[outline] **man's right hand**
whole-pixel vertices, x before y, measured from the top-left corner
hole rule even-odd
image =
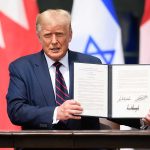
[[[66,100],[62,105],[58,106],[57,113],[57,120],[63,120],[74,119],[78,120],[81,119],[80,113],[81,114],[83,110],[79,102],[78,102],[74,100]]]

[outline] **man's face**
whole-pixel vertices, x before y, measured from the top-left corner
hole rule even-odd
[[[68,25],[62,24],[52,24],[50,25],[42,25],[40,32],[38,34],[40,41],[42,45],[44,51],[48,57],[55,61],[59,61],[66,53],[68,49],[69,42],[70,42],[72,37],[72,33],[70,27]]]

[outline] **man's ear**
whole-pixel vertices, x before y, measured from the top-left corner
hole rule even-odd
[[[41,38],[39,33],[37,31],[37,36],[39,40],[40,44],[41,42]]]
[[[69,32],[70,36],[69,34],[70,39],[69,37],[69,43],[72,39],[72,28],[70,28],[70,34]]]

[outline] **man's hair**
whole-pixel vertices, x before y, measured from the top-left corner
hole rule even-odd
[[[53,20],[54,18],[57,19],[57,17],[63,17],[62,18],[62,20],[59,18],[59,21],[61,21],[67,24],[65,25],[69,25],[70,29],[71,27],[71,16],[69,12],[65,10],[61,9],[49,9],[37,15],[36,20],[36,30],[38,33],[41,29],[42,23],[41,25],[42,21],[41,21],[43,16],[45,15],[46,17],[47,15],[50,22],[52,18]]]

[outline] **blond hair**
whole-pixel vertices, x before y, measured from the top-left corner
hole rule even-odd
[[[42,24],[43,22],[43,18],[46,17],[47,21],[51,22],[52,19],[52,21],[55,20],[59,22],[62,22],[69,26],[71,29],[71,16],[69,12],[65,10],[61,9],[49,9],[37,15],[36,20],[36,30],[38,33],[41,29]]]

